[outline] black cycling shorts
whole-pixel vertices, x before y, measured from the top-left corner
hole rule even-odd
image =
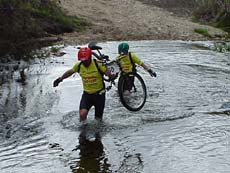
[[[123,81],[124,79],[123,83],[124,81],[123,85],[123,89],[122,87],[123,91],[128,90],[130,91],[130,89],[131,91],[134,85],[134,76],[130,76],[126,75],[124,76],[122,76]],[[121,77],[119,80],[119,84],[121,81]]]
[[[105,92],[101,94],[89,94],[85,92],[83,92],[82,97],[80,103],[80,110],[83,109],[87,109],[89,111],[92,106],[96,107],[95,108],[95,118],[103,119],[102,118],[103,114],[105,105]]]

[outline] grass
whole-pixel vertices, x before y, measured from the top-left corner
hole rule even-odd
[[[0,58],[8,55],[22,59],[19,57],[25,57],[24,54],[29,54],[35,50],[45,46],[50,46],[54,42],[44,41],[38,41],[43,38],[56,35],[68,32],[78,31],[79,32],[84,31],[91,24],[84,19],[76,16],[70,16],[66,15],[64,11],[59,7],[55,0],[47,0],[48,3],[43,4],[41,0],[25,0],[21,1],[17,0],[0,0]]]
[[[28,11],[32,14],[32,16],[44,19],[48,19],[58,23],[63,26],[72,28],[75,30],[82,31],[84,30],[86,26],[90,25],[85,19],[77,17],[78,16],[67,16],[61,8],[59,7],[53,2],[50,6],[42,8],[36,8],[30,5],[25,7],[24,9]]]
[[[207,29],[200,28],[196,28],[195,30],[194,28],[194,32],[195,32],[204,36],[207,37],[211,38],[211,35],[209,34]]]
[[[192,21],[194,22],[198,21],[199,23],[206,24],[219,28],[225,31],[226,32],[230,33],[230,17],[229,6],[230,0],[204,0],[200,1],[197,1],[197,7],[193,12],[194,17],[192,17]],[[196,32],[209,37],[206,32],[199,29],[198,29],[194,32]],[[227,38],[225,37],[224,37],[222,38]]]
[[[198,23],[200,21],[196,18],[198,17],[192,16],[191,21],[195,23]]]

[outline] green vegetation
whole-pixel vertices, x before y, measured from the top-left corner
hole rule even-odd
[[[191,18],[192,22],[197,23],[200,21],[196,18],[198,17],[192,16],[192,20]]]
[[[200,28],[196,28],[195,30],[194,28],[194,32],[195,32],[207,37],[211,37],[211,35],[209,34],[207,29]]]
[[[222,29],[225,31],[230,32],[230,0],[201,0],[196,3],[198,3],[198,7],[195,11],[194,14],[194,18],[196,18],[199,22],[209,24]]]
[[[198,22],[208,24],[222,29],[228,33],[222,37],[226,39],[226,40],[230,40],[230,0],[199,0],[201,1],[197,1],[198,5],[198,8],[194,11],[194,15],[192,19],[193,22]],[[218,42],[214,44],[214,48],[212,50],[220,52],[230,52],[230,43],[228,42]],[[204,29],[198,28],[200,29],[195,29],[194,32],[201,34],[207,37],[210,37],[210,35],[206,29]]]
[[[74,16],[67,16],[64,11],[60,8],[55,0],[0,0],[0,59],[7,55],[12,57],[21,59],[21,58],[25,57],[35,50],[42,47],[47,46],[58,40],[51,37],[53,36],[67,32],[79,31],[83,31],[89,24],[88,22],[81,18]]]
[[[56,53],[60,51],[61,47],[53,46],[52,46],[50,50],[52,53]]]
[[[214,46],[213,50],[215,51],[222,52],[230,52],[230,43],[220,42],[219,43],[215,43]]]

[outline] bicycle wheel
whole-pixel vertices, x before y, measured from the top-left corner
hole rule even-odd
[[[139,111],[144,105],[145,104],[147,95],[145,83],[140,75],[136,73],[131,72],[120,76],[118,84],[118,91],[121,103],[122,103],[124,107],[131,111]]]

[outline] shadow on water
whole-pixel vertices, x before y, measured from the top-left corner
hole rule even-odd
[[[105,155],[104,148],[102,141],[102,137],[100,131],[91,131],[84,125],[81,129],[79,137],[79,145],[72,151],[79,151],[79,159],[76,163],[76,164],[71,166],[71,169],[73,173],[80,173],[85,172],[90,173],[94,173],[98,172],[105,173],[111,172],[110,167],[110,163],[109,165],[108,160]]]
[[[13,121],[21,115],[25,111],[27,102],[27,86],[23,84],[19,83],[14,83],[10,84],[7,84],[3,86],[3,92],[1,92],[0,109],[0,119],[1,125],[0,136],[1,134],[3,138],[10,138],[14,130],[12,129],[14,125]]]
[[[191,113],[182,114],[184,113],[181,114],[177,114],[165,117],[161,116],[157,117],[158,116],[153,117],[155,116],[151,117],[146,117],[148,118],[144,117],[143,116],[142,121],[146,123],[158,122],[173,121],[182,119],[191,117],[192,116],[196,114],[193,112],[189,112]]]
[[[108,130],[112,130],[106,122],[100,122],[91,121],[85,125],[80,125],[78,130],[80,131],[78,138],[78,145],[72,150],[71,155],[77,155],[69,160],[69,165],[72,172],[73,173],[111,173],[114,169],[114,165],[112,164],[116,159],[115,155],[111,157],[108,154],[103,143],[103,137],[107,134]],[[121,155],[121,160],[119,160],[120,164],[117,168],[116,172],[137,173],[141,173],[144,167],[144,163],[142,154],[135,151],[129,151],[129,149],[125,147],[123,152]],[[119,146],[121,152],[122,145],[118,142],[115,146]],[[106,137],[105,141],[109,139],[112,140],[110,137]],[[117,127],[115,128],[123,129],[126,127]],[[75,128],[73,129],[69,127],[72,130],[76,130]],[[127,131],[127,125],[126,128]]]
[[[222,111],[218,111],[208,112],[208,114],[215,115],[229,116],[230,116],[230,110],[226,110]]]
[[[228,103],[223,103],[219,109],[214,111],[207,112],[207,114],[213,115],[226,116],[230,116],[230,102],[226,102]]]
[[[156,70],[158,77],[153,80],[146,72],[141,73],[146,83],[148,93],[148,97],[144,108],[138,112],[129,112],[121,105],[115,88],[107,93],[106,106],[102,123],[95,122],[93,108],[88,114],[88,126],[82,129],[79,120],[78,105],[82,88],[78,76],[67,80],[54,90],[52,86],[52,81],[76,61],[76,48],[70,47],[66,49],[68,53],[61,59],[50,60],[49,64],[38,63],[25,70],[26,82],[20,81],[24,74],[20,72],[8,78],[13,77],[11,82],[0,86],[0,173],[19,172],[31,172],[42,173],[61,172],[65,173],[98,172],[133,173],[165,172],[169,173],[180,172],[208,172],[212,173],[221,172],[228,172],[230,165],[229,149],[230,123],[229,60],[229,55],[212,52],[201,47],[192,45],[188,42],[173,42],[148,41],[144,42],[129,42],[134,51]],[[118,43],[110,42],[101,47],[108,47],[109,56],[115,56]],[[4,73],[10,71],[7,66],[5,71],[0,68],[0,81]]]

